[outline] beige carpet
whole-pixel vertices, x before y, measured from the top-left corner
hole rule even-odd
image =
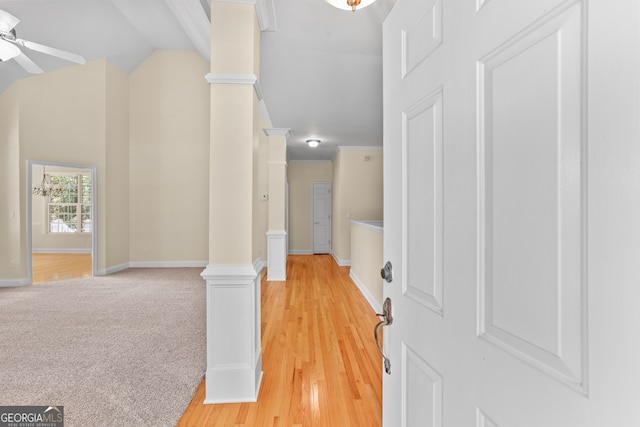
[[[200,276],[201,268],[173,268],[169,269],[130,269],[110,276],[68,280],[19,288],[0,288],[0,405],[64,405],[65,427],[84,426],[174,426],[188,405],[204,375],[206,367],[205,282]]]

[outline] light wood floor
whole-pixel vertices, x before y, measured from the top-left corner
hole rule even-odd
[[[378,320],[374,312],[348,276],[349,267],[338,267],[330,255],[288,256],[287,282],[262,282],[262,341],[264,377],[257,403],[204,405],[204,381],[192,401],[177,426],[381,426],[381,359],[374,343],[373,330]]]
[[[32,256],[32,284],[42,283],[59,280],[86,277],[91,277],[92,273],[92,257],[90,253],[34,253]]]

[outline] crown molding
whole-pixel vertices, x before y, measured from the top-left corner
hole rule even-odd
[[[288,139],[292,134],[292,129],[290,128],[265,128],[263,130],[266,136],[284,136]]]
[[[337,151],[382,151],[384,147],[380,146],[339,146]]]
[[[196,49],[206,60],[210,62],[211,54],[210,48],[211,34],[211,24],[204,11],[202,6],[198,0],[164,0],[166,4]]]
[[[273,0],[256,0],[256,12],[261,32],[262,31],[277,31],[277,26],[274,7]]]

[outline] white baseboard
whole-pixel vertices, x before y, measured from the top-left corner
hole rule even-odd
[[[203,268],[207,266],[208,262],[206,261],[135,261],[133,262],[124,263],[114,266],[108,267],[107,269],[97,270],[95,273],[96,276],[104,276],[108,275],[131,268]]]
[[[26,278],[22,278],[20,279],[4,279],[0,280],[0,288],[5,287],[18,287],[27,286],[33,284]]]
[[[97,276],[109,275],[121,271],[128,269],[130,267],[129,263],[124,263],[122,264],[110,267],[105,270],[101,270],[101,271],[96,273]],[[100,274],[100,272],[105,272],[103,273],[105,274]]]
[[[208,265],[208,261],[136,261],[128,263],[129,268],[172,268],[195,267],[200,267],[204,268]]]
[[[289,254],[292,255],[312,255],[314,251],[310,250],[289,250]]]
[[[349,275],[349,276],[358,288],[372,308],[373,308],[376,313],[382,313],[382,307],[381,303],[377,301],[362,282],[351,269]]]
[[[91,248],[33,248],[32,253],[55,254],[60,253],[92,253]]]
[[[349,260],[341,260],[332,250],[331,254],[335,260],[338,265],[342,267],[351,265],[351,261]]]

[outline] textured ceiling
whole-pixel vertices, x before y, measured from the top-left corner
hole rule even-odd
[[[262,47],[260,83],[271,121],[275,128],[292,128],[292,135],[288,141],[288,156],[290,160],[332,160],[339,146],[382,146],[382,22],[396,0],[379,0],[371,6],[353,13],[333,8],[323,0],[273,0],[276,30],[261,32]],[[16,27],[17,37],[82,55],[89,61],[106,58],[129,74],[155,49],[198,50],[207,58],[207,46],[198,45],[198,38],[207,40],[200,21],[184,23],[182,9],[190,9],[190,13],[208,23],[209,13],[208,0],[28,0],[0,1],[0,8],[22,20]],[[30,76],[14,60],[0,63],[0,93],[16,80]],[[73,65],[66,61],[24,49],[28,56],[46,72]],[[311,149],[304,142],[312,137],[323,140],[319,148]]]

